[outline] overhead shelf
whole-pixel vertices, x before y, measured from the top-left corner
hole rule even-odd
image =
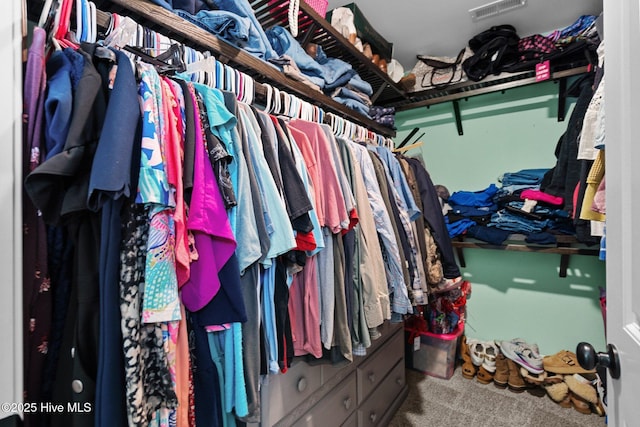
[[[393,106],[399,111],[428,106],[450,101],[454,101],[478,95],[505,90],[537,83],[535,75],[535,71],[524,71],[516,73],[502,73],[498,75],[492,75],[478,82],[468,81],[451,85],[446,87],[407,93],[405,98],[399,98],[386,102],[386,106]],[[587,65],[572,66],[552,72],[549,80],[557,80],[585,73],[589,70]]]
[[[462,267],[466,267],[466,261],[464,257],[463,249],[488,249],[512,251],[525,252],[532,252],[556,254],[561,255],[559,273],[559,277],[566,277],[569,260],[570,255],[576,255],[599,256],[599,247],[588,246],[582,243],[577,242],[576,237],[565,235],[560,235],[556,236],[557,243],[551,245],[533,244],[525,242],[525,236],[520,234],[513,234],[501,245],[496,245],[484,242],[480,240],[458,236],[452,239],[452,245],[456,250],[459,262]]]
[[[361,78],[372,85],[374,93],[371,98],[373,103],[377,105],[376,101],[393,98],[406,98],[405,91],[384,72],[352,44],[325,19],[304,1],[300,1],[299,8],[298,23],[300,44],[304,47],[309,43],[314,43],[321,46],[328,57],[340,59],[352,65]],[[249,0],[257,17],[263,28],[269,28],[274,25],[280,25],[289,30],[288,15],[289,0]],[[385,105],[381,101],[379,105]]]
[[[256,91],[258,96],[263,95],[267,90],[257,82],[269,83],[277,88],[298,96],[322,108],[326,111],[334,113],[381,135],[391,137],[395,136],[394,130],[384,126],[337,102],[322,93],[310,88],[303,83],[289,78],[277,68],[241,49],[235,47],[207,31],[183,19],[177,15],[166,9],[144,0],[112,0],[102,4],[100,9],[130,17],[140,24],[150,29],[167,36],[181,43],[203,51],[209,51],[220,61],[228,64],[236,69],[249,75],[256,80]],[[306,10],[306,5],[301,2],[301,9]],[[309,13],[315,13],[312,9]]]

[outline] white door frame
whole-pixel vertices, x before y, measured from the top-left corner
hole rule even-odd
[[[22,104],[22,30],[23,2],[13,0],[6,2],[0,17],[0,40],[5,40],[0,45],[0,57],[8,60],[0,79],[0,91],[3,95],[4,106],[0,115],[0,140],[3,146],[0,158],[0,244],[0,342],[5,350],[0,352],[0,402],[22,402],[23,391],[22,330],[22,233],[21,194]],[[0,410],[0,420],[14,412],[5,412],[3,406]]]
[[[608,421],[611,426],[636,426],[640,417],[640,406],[637,401],[640,390],[640,289],[637,285],[640,268],[640,225],[637,220],[640,209],[640,82],[637,77],[640,64],[640,0],[604,0],[605,71],[606,180],[607,228],[607,341],[616,346],[620,354],[620,379],[614,381],[608,374]]]

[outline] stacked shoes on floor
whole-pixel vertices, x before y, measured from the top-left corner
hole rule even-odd
[[[518,338],[508,341],[480,341],[463,336],[461,345],[462,375],[468,379],[476,378],[479,383],[486,384],[493,382],[496,387],[505,388],[517,393],[526,391],[533,395],[540,397],[547,395],[562,407],[573,408],[582,413],[589,414],[593,412],[603,417],[606,412],[606,396],[599,377],[594,370],[589,371],[579,365],[575,353],[565,350],[549,356],[541,356],[537,346]]]

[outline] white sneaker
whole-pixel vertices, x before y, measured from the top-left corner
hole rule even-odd
[[[481,366],[483,364],[485,357],[485,343],[478,340],[473,339],[466,341],[469,347],[469,351],[473,365],[477,366]]]
[[[498,347],[492,342],[483,342],[485,350],[484,359],[482,365],[487,371],[492,373],[496,371],[496,366],[495,361],[499,351]]]
[[[544,372],[543,365],[543,359],[538,352],[538,348],[537,345],[531,345],[520,339],[514,339],[510,341],[500,341],[500,348],[504,356],[512,360],[532,373],[536,374],[540,374]]]

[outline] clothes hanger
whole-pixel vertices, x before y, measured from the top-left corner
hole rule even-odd
[[[295,118],[295,102],[294,95],[287,93],[285,98],[287,102],[288,101],[285,105],[285,110],[284,114],[290,117]]]
[[[343,122],[341,117],[335,116],[334,115],[334,119],[336,123],[336,128],[335,135],[341,137],[343,137]]]
[[[184,74],[191,74],[191,80],[200,83],[205,82],[205,75],[209,86],[212,87],[216,87],[216,72],[215,74],[216,61],[213,56],[206,56],[201,52],[193,50],[192,53],[196,60],[186,64]]]
[[[75,29],[76,39],[79,41],[84,41],[84,35],[83,31],[87,31],[84,28],[85,24],[83,14],[84,14],[83,7],[83,0],[75,0]]]
[[[69,48],[78,49],[79,47],[75,40],[71,40],[75,33],[71,32],[71,13],[75,3],[74,0],[63,0],[60,10],[60,15],[56,32],[54,36],[62,47]]]
[[[54,36],[57,29],[60,17],[61,4],[59,0],[46,0],[44,5],[37,25],[46,31],[47,37],[45,51],[49,51],[52,47],[55,50],[61,50],[62,48]]]
[[[262,110],[268,114],[269,114],[272,107],[272,102],[273,92],[274,88],[269,84],[268,83],[264,83],[262,84],[266,91],[265,96],[266,100],[265,101],[264,110]]]
[[[255,94],[255,83],[252,77],[244,73],[240,73],[243,77],[243,102],[248,105],[252,105],[254,100]]]
[[[215,86],[217,89],[224,90],[225,72],[224,64],[218,61],[216,61],[216,81]]]
[[[233,93],[235,90],[236,85],[235,82],[235,78],[236,74],[235,73],[236,70],[225,64],[225,75],[226,79],[225,82],[225,86],[226,90]]]
[[[246,99],[245,92],[246,86],[245,79],[246,75],[240,71],[236,70],[236,86],[238,91],[237,96],[238,101],[246,104],[245,99]]]
[[[274,86],[273,107],[270,112],[270,113],[275,115],[280,114],[281,103],[280,90],[275,87]]]
[[[109,16],[109,22],[108,27],[105,33],[105,37],[111,34],[111,33],[118,25],[121,21],[118,14],[114,13],[108,12]]]
[[[212,84],[216,81],[214,80],[210,79],[205,69],[201,69],[196,72],[194,77],[194,81],[201,84],[207,84],[208,81]],[[196,52],[195,55],[197,62],[204,64],[205,58],[203,52]]]
[[[37,26],[44,29],[48,31],[53,24],[55,16],[59,3],[57,0],[45,0],[38,22]]]
[[[284,91],[280,91],[283,98],[283,102],[281,112],[279,113],[286,115],[290,114],[291,101],[290,94]]]
[[[339,134],[338,121],[336,116],[330,113],[327,115],[327,119],[329,120],[332,132],[334,135],[339,136]]]
[[[97,9],[95,3],[91,1],[88,2],[89,16],[89,36],[88,41],[91,43],[95,43],[97,40],[97,32],[98,34],[97,25]]]
[[[311,105],[307,102],[305,101],[301,101],[300,119],[307,121],[313,121],[313,109]]]
[[[113,25],[112,29],[104,40],[104,45],[109,47],[120,48],[127,45],[135,45],[140,46],[142,43],[140,25],[138,24],[132,19],[128,17],[123,17],[113,13],[111,19]]]
[[[294,95],[290,95],[291,97],[291,102],[290,111],[291,117],[298,119],[299,118],[301,113],[300,111],[301,103],[299,99]]]
[[[143,49],[135,46],[125,45],[122,49],[136,55],[141,60],[154,66],[159,74],[172,74],[176,72],[181,72],[185,70],[185,66],[182,62],[181,55],[181,44],[175,43],[168,49],[166,51],[155,57],[147,54]]]
[[[243,90],[242,86],[243,84],[242,77],[239,73],[239,71],[234,68],[233,70],[234,78],[234,83],[233,92],[236,96],[236,100],[240,100],[243,96]]]
[[[423,141],[418,141],[418,142],[398,148],[392,149],[392,152],[399,152],[403,153],[410,150],[414,148],[417,148],[423,145]]]

